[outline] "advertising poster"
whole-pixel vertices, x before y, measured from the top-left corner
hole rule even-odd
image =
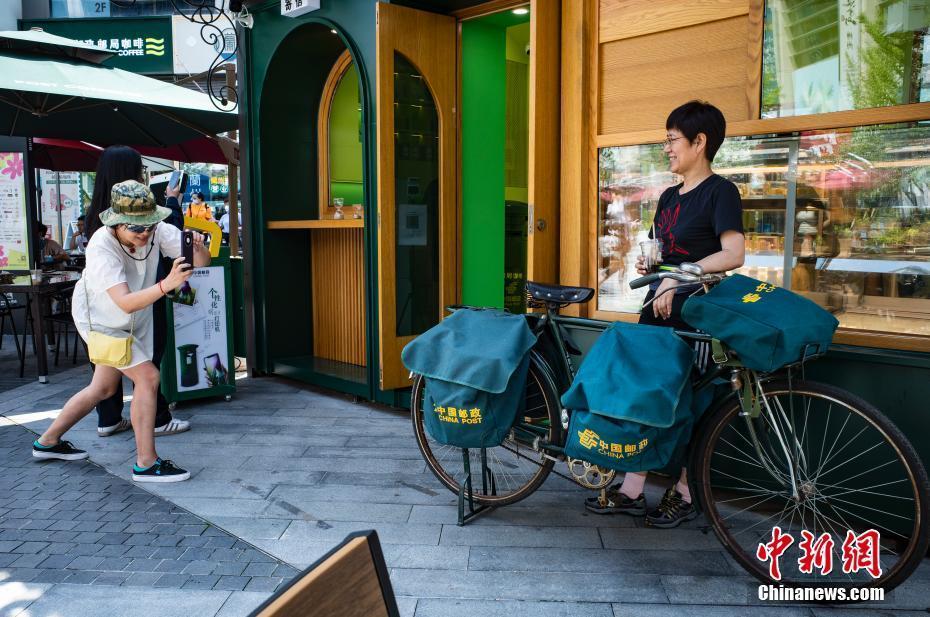
[[[70,235],[69,225],[80,216],[81,207],[80,190],[80,172],[55,172],[47,170],[40,170],[40,177],[42,193],[41,206],[42,210],[41,221],[49,227],[51,238],[67,249]]]
[[[30,270],[28,234],[29,225],[27,213],[23,155],[20,153],[0,152],[0,269],[9,270]]]
[[[177,392],[186,392],[205,389],[230,382],[230,367],[226,366],[228,355],[228,344],[224,268],[220,267],[197,268],[187,284],[177,290],[173,300],[175,348],[169,351],[175,354],[177,363]]]

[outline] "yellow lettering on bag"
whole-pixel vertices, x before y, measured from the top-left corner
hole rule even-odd
[[[758,301],[762,298],[759,294],[753,293],[748,293],[742,297],[742,303],[753,303]]]

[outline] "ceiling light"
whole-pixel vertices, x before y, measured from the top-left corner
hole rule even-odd
[[[529,9],[525,7],[521,7],[512,10],[512,13],[516,15],[525,15],[529,13]]]
[[[333,34],[338,34],[336,29],[332,29],[329,31]]]

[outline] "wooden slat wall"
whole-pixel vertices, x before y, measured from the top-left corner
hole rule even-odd
[[[313,309],[314,356],[361,366],[366,366],[366,308],[364,290],[364,269],[363,230],[354,228],[342,229],[313,229],[311,244]]]
[[[675,107],[694,98],[706,99],[720,108],[729,122],[748,120],[750,111],[747,96],[747,38],[749,34],[749,15],[742,15],[708,23],[704,23],[600,44],[599,81],[601,87],[599,99],[599,133],[616,133],[662,127],[669,112]]]
[[[747,14],[747,0],[651,0],[647,2],[640,0],[601,0],[599,8],[599,39],[601,43],[671,30]]]

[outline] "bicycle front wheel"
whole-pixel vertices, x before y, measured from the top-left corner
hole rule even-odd
[[[762,582],[804,586],[881,587],[889,591],[906,579],[918,565],[928,549],[928,476],[915,451],[897,427],[869,403],[841,389],[813,382],[795,381],[790,385],[784,381],[763,384],[762,413],[755,419],[742,415],[739,400],[733,398],[713,412],[696,438],[692,472],[704,510],[715,533],[738,563]],[[778,558],[780,581],[773,577],[771,551],[775,526],[795,540]],[[828,533],[832,542],[803,546],[804,530],[817,539]],[[869,564],[869,542],[876,539],[878,567]],[[830,557],[813,564],[800,558],[817,552]],[[828,563],[833,568],[824,575]]]
[[[561,430],[558,396],[540,366],[534,360],[529,367],[525,396],[525,409],[520,419],[501,446],[485,449],[486,462],[491,478],[482,478],[482,449],[469,449],[472,496],[477,503],[498,506],[512,504],[532,494],[544,481],[551,471],[554,461],[535,445],[538,441],[556,443]],[[414,378],[411,399],[411,418],[418,446],[429,468],[443,484],[453,492],[458,494],[465,479],[462,449],[435,441],[424,429],[423,417],[426,382],[420,374]]]

